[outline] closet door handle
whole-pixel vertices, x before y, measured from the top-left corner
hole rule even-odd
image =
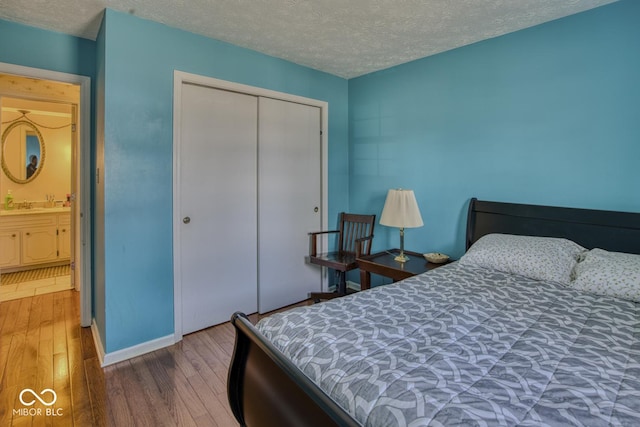
[[[185,224],[189,224],[191,220],[190,217],[186,216],[188,217],[184,217],[183,219],[183,223]]]

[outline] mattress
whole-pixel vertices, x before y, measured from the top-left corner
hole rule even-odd
[[[404,281],[315,305],[297,308],[262,319],[256,327],[313,381],[364,426],[538,425],[640,425],[640,303],[584,293],[556,283],[538,281],[498,271],[453,263]]]

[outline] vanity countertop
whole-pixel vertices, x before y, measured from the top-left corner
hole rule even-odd
[[[0,216],[5,216],[28,215],[46,214],[61,213],[70,212],[70,207],[56,207],[54,208],[36,208],[26,209],[0,210]]]

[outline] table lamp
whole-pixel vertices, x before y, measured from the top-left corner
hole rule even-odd
[[[400,253],[394,260],[404,263],[410,259],[404,253],[404,228],[414,228],[423,226],[423,222],[421,216],[413,190],[395,189],[389,189],[379,223],[386,226],[395,227],[400,228]]]

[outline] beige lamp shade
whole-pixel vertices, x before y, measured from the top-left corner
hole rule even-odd
[[[384,207],[379,221],[381,225],[400,228],[412,228],[424,226],[413,190],[395,189],[389,189]]]

